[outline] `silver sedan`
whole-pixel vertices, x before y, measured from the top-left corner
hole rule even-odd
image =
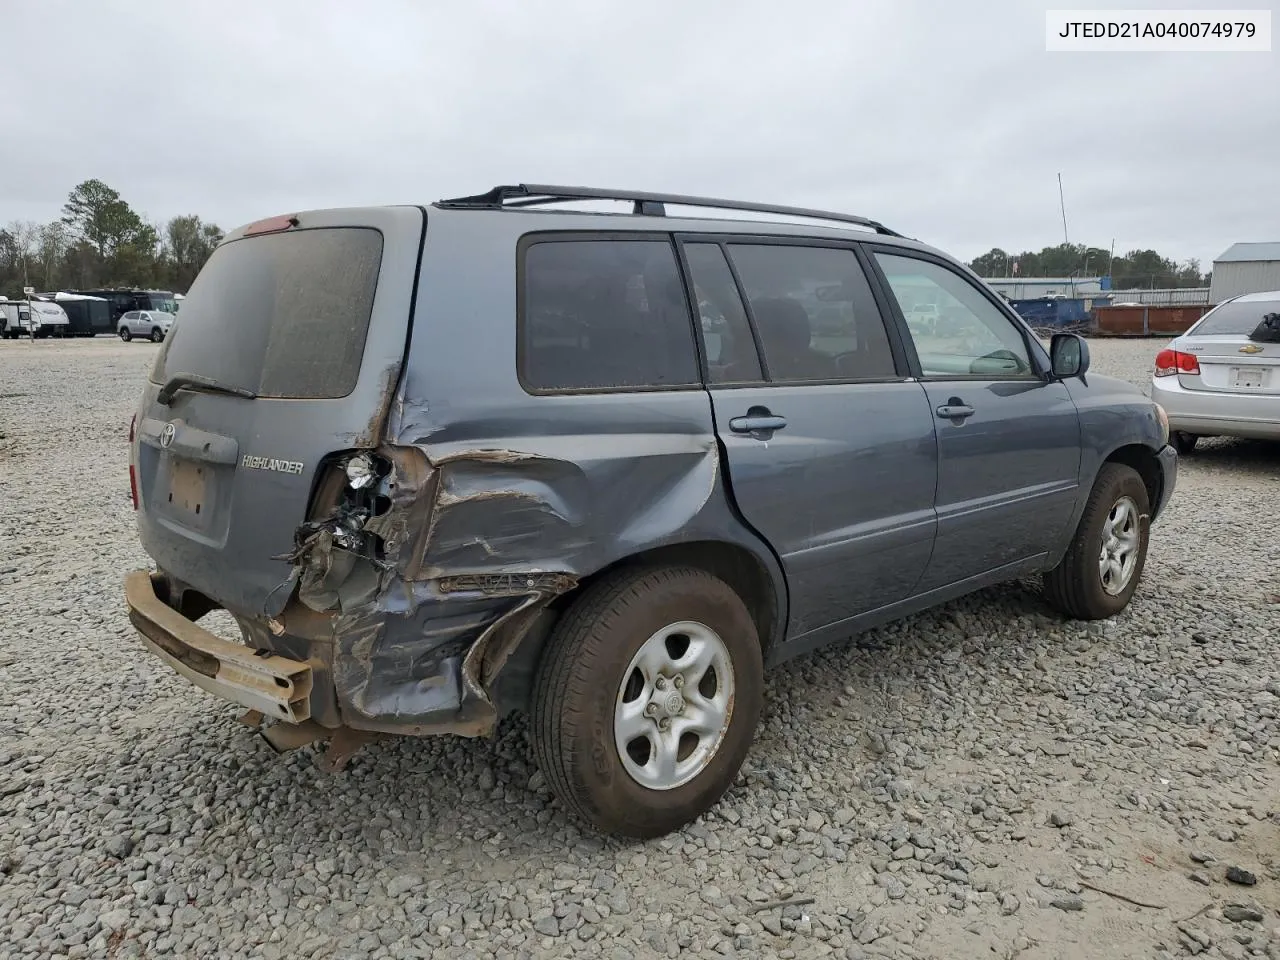
[[[1280,344],[1261,336],[1251,337],[1268,314],[1280,314],[1280,291],[1244,295],[1219,304],[1157,355],[1152,385],[1152,399],[1163,407],[1169,418],[1171,441],[1180,453],[1191,453],[1200,436],[1225,436],[1280,440]]]

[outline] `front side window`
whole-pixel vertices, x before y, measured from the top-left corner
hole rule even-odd
[[[773,381],[810,381],[895,378],[897,374],[885,327],[855,253],[850,249],[782,244],[733,244],[728,245],[729,253],[747,301],[764,356],[768,378]]]
[[[1025,339],[1016,325],[962,275],[934,262],[912,257],[877,252],[875,256],[903,313],[925,377],[946,379],[967,377],[990,378],[1034,378],[1036,374]]]
[[[679,387],[700,383],[695,346],[685,295],[672,244],[666,239],[603,239],[535,240],[523,252],[518,361],[521,382],[532,392]]]

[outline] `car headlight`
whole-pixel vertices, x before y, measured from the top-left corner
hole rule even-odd
[[[1157,403],[1153,403],[1156,413],[1157,418],[1160,424],[1162,432],[1162,442],[1166,445],[1169,441],[1170,429],[1167,414],[1163,407]]]

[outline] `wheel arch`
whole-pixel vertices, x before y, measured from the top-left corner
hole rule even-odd
[[[743,544],[723,540],[703,539],[651,547],[621,557],[580,579],[576,586],[548,604],[518,642],[518,646],[492,680],[490,692],[501,715],[528,707],[533,681],[548,638],[560,618],[594,584],[623,570],[641,571],[664,567],[690,567],[704,571],[726,582],[743,601],[756,626],[763,658],[767,664],[784,642],[787,613],[786,583],[780,567],[771,557],[763,556]]]
[[[1164,480],[1163,472],[1157,454],[1147,445],[1140,443],[1131,443],[1119,447],[1113,451],[1103,460],[1103,464],[1112,463],[1129,466],[1139,474],[1147,491],[1149,507],[1154,514],[1161,502]]]
[[[744,602],[756,625],[763,655],[767,655],[784,638],[786,605],[784,585],[779,571],[777,582],[763,559],[741,544],[718,540],[699,540],[655,547],[622,557],[581,580],[576,588],[558,598],[552,606],[564,611],[591,585],[621,569],[650,569],[660,567],[688,566],[703,570],[726,582]]]

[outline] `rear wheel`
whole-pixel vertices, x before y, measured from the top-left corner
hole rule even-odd
[[[1194,450],[1200,437],[1180,431],[1174,431],[1170,436],[1170,440],[1178,454],[1183,455],[1191,454]]]
[[[155,343],[159,343],[163,341],[164,337],[163,331],[157,327],[152,329],[150,339]]]
[[[1148,544],[1150,507],[1146,487],[1136,470],[1122,464],[1106,463],[1100,470],[1071,544],[1060,564],[1044,576],[1045,597],[1069,617],[1082,620],[1104,619],[1122,611],[1130,601],[1142,576]]]
[[[697,818],[719,800],[737,774],[752,741],[762,705],[763,667],[756,626],[740,597],[724,581],[693,567],[618,572],[590,587],[558,622],[540,662],[534,694],[531,729],[536,759],[554,793],[566,808],[604,832],[644,839],[666,834]]]
[[[121,327],[119,330],[119,335],[122,341],[129,342],[132,338],[130,330],[126,327]]]

